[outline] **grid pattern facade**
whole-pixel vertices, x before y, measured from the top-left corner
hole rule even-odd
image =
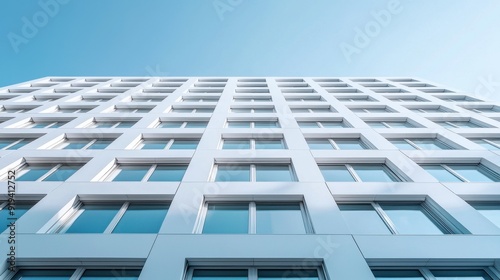
[[[0,279],[29,279],[39,275],[61,279],[332,279],[500,279],[500,103],[483,100],[432,82],[412,78],[298,77],[49,77],[0,88],[0,178],[4,183],[0,205],[2,222],[6,221],[8,171],[16,172],[16,271],[9,271],[9,262],[1,262]],[[9,229],[1,235],[1,255],[8,256]]]

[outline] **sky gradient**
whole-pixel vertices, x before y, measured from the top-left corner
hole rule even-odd
[[[370,1],[332,0],[305,1],[293,0],[214,0],[196,1],[58,0],[24,1],[7,0],[2,2],[2,15],[0,19],[0,59],[2,67],[0,87],[46,76],[310,76],[410,76],[423,78],[488,99],[500,99],[500,2],[493,0],[468,1],[436,0],[374,0]]]

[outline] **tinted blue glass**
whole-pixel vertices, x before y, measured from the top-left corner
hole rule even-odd
[[[248,165],[218,165],[215,181],[225,182],[226,181],[250,181],[250,166]]]
[[[350,229],[353,234],[391,234],[390,230],[387,227],[375,210],[370,204],[340,204],[339,208],[345,221],[348,225]]]
[[[210,234],[248,234],[249,214],[249,204],[209,204],[203,228],[203,233]]]
[[[83,211],[76,219],[71,225],[65,233],[103,233],[117,213],[122,205],[116,205],[85,205],[82,207]]]
[[[355,139],[336,139],[334,140],[339,149],[344,150],[360,150],[367,149],[367,146],[359,140]]]
[[[319,149],[319,150],[323,149],[325,150],[330,149],[330,150],[334,148],[328,139],[307,139],[307,143],[308,143],[310,149]]]
[[[135,204],[131,204],[127,209],[125,213],[122,217],[113,231],[113,233],[158,233],[164,219],[167,213],[168,205]]]
[[[28,171],[22,175],[16,178],[17,181],[35,181],[44,175],[51,169],[54,167],[52,166],[28,166]]]
[[[8,148],[8,150],[14,150],[18,149],[27,144],[33,141],[31,140],[33,139],[25,139],[15,144]]]
[[[67,144],[63,149],[80,149],[87,145],[90,142],[87,140],[69,140],[68,139]]]
[[[113,142],[113,140],[109,140],[101,139],[96,141],[86,149],[105,149],[109,144]]]
[[[223,149],[250,149],[250,140],[224,140],[223,147]]]
[[[488,276],[486,272],[482,270],[431,270],[432,274],[435,276],[436,280],[491,280],[493,279],[489,276]]]
[[[150,168],[150,166],[121,166],[120,168],[120,172],[113,179],[113,181],[141,181],[144,177]]]
[[[380,204],[384,211],[389,217],[399,234],[442,234],[443,230],[436,224],[425,210],[418,204]]]
[[[198,140],[174,140],[174,142],[170,147],[170,149],[196,149],[199,142]]]
[[[368,121],[366,122],[370,127],[375,128],[387,128],[387,126],[386,126],[381,122],[370,122]]]
[[[374,270],[373,273],[375,277],[376,280],[425,280],[425,279],[418,270]]]
[[[254,127],[257,128],[274,128],[279,127],[277,122],[273,121],[255,121],[254,123]]]
[[[439,165],[423,165],[422,167],[429,173],[438,180],[442,182],[461,182],[461,180],[446,170],[446,169]]]
[[[34,124],[35,125],[31,127],[33,128],[44,128],[53,123],[51,122],[38,122]]]
[[[320,280],[318,275],[317,270],[312,270],[314,269],[306,270],[297,268],[295,269],[262,269],[258,270],[258,280],[263,280],[286,279],[290,279],[311,280]]]
[[[166,146],[169,140],[144,140],[142,143],[143,145],[141,149],[164,149]]]
[[[413,142],[422,149],[425,150],[441,150],[452,149],[452,148],[443,142],[437,139],[412,139],[412,143]]]
[[[256,216],[256,234],[305,234],[306,232],[300,206],[297,202],[293,204],[257,204],[256,209],[257,211]]]
[[[288,165],[256,165],[256,181],[259,182],[282,181],[294,181],[292,173]]]
[[[477,204],[472,204],[473,207],[489,220],[498,227],[500,228],[500,203],[494,204],[496,203],[479,203]]]
[[[348,126],[342,121],[334,122],[322,121],[321,124],[323,127],[328,128],[343,128]]]
[[[96,122],[95,125],[96,128],[109,128],[116,124],[115,122]]]
[[[317,128],[320,126],[316,123],[318,122],[308,121],[301,121],[299,122],[298,123],[299,127],[302,128]]]
[[[41,270],[21,270],[11,279],[16,280],[69,280],[72,275],[74,272],[74,270],[43,270],[39,269]]]
[[[344,165],[334,165],[330,166],[326,165],[324,166],[320,166],[320,169],[322,173],[325,180],[325,181],[338,182],[353,182],[355,181],[351,174],[350,173]]]
[[[133,126],[136,122],[134,121],[123,121],[115,127],[120,128],[129,128]]]
[[[499,175],[490,170],[483,166],[484,165],[478,164],[480,165],[448,165],[460,175],[472,182],[499,182],[500,180]]]
[[[13,218],[17,218],[18,219],[26,213],[33,205],[32,203],[28,203],[16,202],[15,209],[11,211],[15,215],[11,215],[11,213],[8,208],[8,205],[3,208],[0,212],[0,232],[4,231],[8,226],[10,222],[14,222]]]
[[[478,144],[487,149],[492,150],[498,150],[499,148],[481,139],[477,139],[472,141]]]
[[[152,174],[149,178],[148,181],[181,181],[183,177],[187,167],[186,165],[165,165],[163,166],[161,165],[156,167],[156,168]]]
[[[197,269],[193,271],[193,275],[192,280],[217,280],[221,279],[228,280],[247,280],[248,278],[248,271],[246,270],[209,270]]]
[[[360,178],[364,182],[387,182],[400,181],[396,176],[391,173],[385,165],[352,165],[352,166],[356,173]]]
[[[284,149],[284,146],[282,140],[278,139],[276,140],[255,140],[255,148],[258,149]]]
[[[16,139],[0,139],[0,149],[2,149],[16,141]]]
[[[182,126],[183,122],[177,121],[179,122],[161,122],[159,125],[160,128],[180,128]]]
[[[44,181],[64,181],[74,174],[77,170],[78,171],[81,166],[79,165],[62,165],[55,171],[43,180]]]
[[[250,122],[246,121],[231,121],[227,123],[227,126],[230,128],[250,128]]]
[[[133,270],[123,269],[118,269],[107,270],[95,269],[87,269],[84,273],[80,279],[81,280],[134,280],[138,279],[141,272],[140,270]]]
[[[391,143],[397,147],[398,148],[402,150],[415,150],[416,148],[404,140],[391,140]]]
[[[185,127],[188,128],[205,128],[207,126],[208,122],[204,121],[191,121],[187,122],[187,123]]]
[[[408,122],[401,122],[393,121],[390,121],[386,122],[390,127],[395,128],[411,128],[415,127],[414,125]]]

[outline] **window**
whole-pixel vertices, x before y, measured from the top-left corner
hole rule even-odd
[[[351,96],[347,97],[336,97],[336,99],[342,102],[373,102],[377,101],[377,100],[369,96]]]
[[[292,113],[328,113],[337,112],[337,111],[330,107],[317,107],[301,108],[295,107],[297,108],[291,108]]]
[[[315,268],[307,269],[297,266],[296,267],[279,269],[277,268],[247,268],[243,269],[239,268],[217,269],[207,269],[205,268],[201,269],[195,268],[197,269],[190,268],[188,271],[188,276],[186,280],[208,280],[212,279],[214,280],[218,279],[233,280],[276,280],[280,279],[301,280],[316,280],[325,279],[320,268]]]
[[[115,107],[110,111],[107,112],[120,113],[146,113],[150,111],[151,111],[152,108],[135,108],[119,107]]]
[[[426,202],[373,202],[369,203],[359,203],[339,204],[339,208],[345,221],[348,225],[353,234],[444,234],[453,233],[452,229],[448,227],[446,221],[440,219],[436,213],[432,211]]]
[[[160,121],[157,127],[160,128],[206,128],[208,121]]]
[[[142,139],[134,149],[173,149],[171,150],[178,149],[196,149],[199,142],[199,140],[195,139]]]
[[[16,181],[64,181],[66,180],[82,167],[82,164],[32,164],[24,163],[20,168],[17,174]]]
[[[9,224],[22,216],[32,207],[37,203],[33,201],[27,201],[15,200],[15,209],[9,208],[9,202],[0,202],[0,218],[1,228],[0,232],[6,229]]]
[[[210,97],[196,97],[184,96],[183,98],[182,96],[181,102],[216,102],[220,99],[219,98],[218,96]]]
[[[325,180],[331,182],[395,182],[404,181],[384,164],[345,164],[340,165],[321,165],[319,166]]]
[[[456,112],[452,110],[444,107],[442,106],[434,106],[432,107],[427,107],[409,108],[409,109],[414,112],[419,113],[434,113],[451,112]]]
[[[125,102],[161,102],[164,98],[165,100],[165,96],[130,96],[132,97],[128,100],[124,101]]]
[[[165,164],[143,165],[130,165],[118,164],[115,168],[111,170],[110,174],[107,176],[106,181],[148,181],[150,182],[155,181],[159,181],[163,182],[168,181],[181,181],[187,168],[187,165]]]
[[[234,113],[274,113],[274,107],[255,108],[250,108],[241,107],[237,108],[231,108],[231,112]]]
[[[500,203],[496,202],[474,202],[469,204],[473,207],[485,217],[498,227],[500,228]]]
[[[389,113],[396,112],[391,109],[387,107],[369,107],[365,108],[351,108],[351,111],[357,113]]]
[[[137,121],[94,121],[88,125],[87,128],[129,128],[133,126],[136,122]]]
[[[222,149],[286,149],[283,139],[223,139]]]
[[[272,100],[270,96],[266,96],[256,97],[258,96],[252,97],[243,97],[235,96],[234,99],[235,102],[271,102]]]
[[[114,141],[113,139],[94,139],[74,138],[65,138],[59,143],[54,146],[54,149],[90,149],[88,150],[97,149],[105,149],[108,145]]]
[[[66,280],[74,279],[83,280],[106,280],[104,279],[114,280],[118,279],[125,280],[134,280],[138,279],[141,272],[141,269],[125,269],[122,267],[118,267],[114,269],[84,269],[80,268],[76,269],[22,269],[17,272],[11,280],[49,279]]]
[[[400,149],[407,150],[416,150],[414,149],[423,150],[443,150],[452,149],[454,148],[440,140],[435,138],[418,138],[416,139],[390,139],[391,143]]]
[[[465,268],[455,269],[435,269],[421,268],[419,269],[371,269],[374,275],[376,280],[494,280],[484,269],[469,269]]]
[[[407,121],[365,121],[370,127],[375,128],[413,128],[418,127],[413,124]]]
[[[473,128],[488,127],[479,124],[472,121],[434,121],[435,123],[440,125],[446,128]]]
[[[314,150],[323,149],[349,150],[357,150],[370,149],[362,140],[358,138],[352,139],[347,138],[345,139],[306,139],[307,142],[310,148]]]
[[[168,210],[168,204],[164,203],[152,202],[144,201],[146,202],[113,202],[107,203],[79,202],[66,214],[61,219],[60,223],[55,226],[52,232],[63,233],[158,233]]]
[[[263,202],[216,203],[208,202],[203,209],[204,221],[200,231],[204,234],[301,234],[312,233],[304,218],[306,215],[303,204],[299,202],[292,203],[284,202],[275,203]]]
[[[438,98],[445,101],[454,102],[480,102],[481,100],[473,98],[469,96],[462,95],[460,96],[455,96],[452,95],[448,96],[435,96]]]
[[[437,179],[442,182],[500,182],[500,175],[490,169],[482,164],[427,164],[422,166],[423,168]]]
[[[386,96],[386,98],[395,102],[427,102],[429,101],[425,99],[418,96]]]
[[[351,127],[348,123],[343,120],[340,120],[336,121],[299,121],[297,122],[300,128],[340,128]]]
[[[322,102],[326,101],[320,96],[293,96],[295,97],[290,96],[289,97],[285,97],[286,101],[291,102],[307,102],[311,101]]]
[[[500,149],[500,139],[496,138],[498,139],[472,139],[470,140],[477,144],[478,144],[487,149],[492,150],[496,150]]]
[[[236,181],[268,182],[275,181],[296,181],[291,165],[287,164],[251,164],[247,165],[241,164],[218,164],[215,168],[215,176],[214,180],[217,182]]]
[[[212,113],[214,109],[215,108],[172,108],[170,111],[170,113]]]
[[[68,122],[66,121],[34,121],[32,120],[27,123],[21,126],[23,128],[57,128],[62,126],[66,124]]]
[[[276,121],[227,121],[227,127],[230,128],[278,128],[279,126],[278,122]]]
[[[81,100],[75,100],[75,101],[92,102],[104,102],[108,101],[112,99],[112,97],[93,96],[92,96],[83,96],[82,95]]]
[[[35,139],[27,138],[22,138],[18,139],[12,138],[0,138],[0,150],[15,150],[22,147],[27,144],[33,141]]]

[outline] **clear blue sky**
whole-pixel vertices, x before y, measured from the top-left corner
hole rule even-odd
[[[52,0],[4,0],[0,5],[0,59],[1,65],[0,86],[11,84],[45,76],[64,75],[96,76],[100,75],[155,76],[163,75],[182,76],[394,76],[418,76],[462,90],[479,93],[491,99],[500,99],[500,2],[496,0],[461,1],[445,0],[372,0],[368,1],[342,0],[307,1],[303,0],[210,0],[196,1],[64,0],[64,4]],[[45,10],[40,3],[49,3]],[[380,14],[378,23],[374,14]],[[358,35],[357,29],[366,35]]]

